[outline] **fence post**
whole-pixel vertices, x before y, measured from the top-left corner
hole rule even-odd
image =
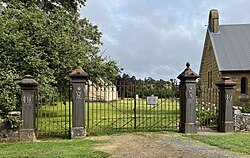
[[[35,114],[36,96],[36,92],[38,83],[35,81],[31,75],[25,75],[22,80],[18,83],[21,88],[22,92],[21,96],[22,110],[22,125],[20,130],[19,131],[19,137],[20,141],[32,141],[36,140],[35,133]]]
[[[179,125],[180,127],[179,131],[183,133],[197,133],[196,116],[196,80],[199,76],[188,67],[190,67],[190,63],[186,63],[186,69],[176,78],[180,79],[180,123]]]
[[[88,74],[79,66],[77,66],[77,68],[69,74],[70,79],[71,77],[71,82],[73,87],[72,96],[73,103],[72,110],[72,123],[71,138],[76,138],[85,137],[86,135],[86,117],[85,98],[85,85],[87,80]]]
[[[232,94],[234,87],[236,84],[236,82],[235,82],[228,77],[223,77],[222,80],[218,81],[216,84],[216,85],[219,89],[219,114],[218,127],[218,131],[221,132],[234,132],[234,128],[233,113],[232,109],[233,99],[233,94]]]

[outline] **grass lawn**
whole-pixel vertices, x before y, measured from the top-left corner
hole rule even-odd
[[[104,157],[102,158],[111,156],[110,155],[106,153],[99,151],[94,150],[93,147],[98,144],[102,143],[104,142],[79,139],[77,140],[59,140],[55,141],[39,142],[32,142],[6,143],[0,144],[0,158],[4,157],[5,158],[12,157],[10,158],[16,157],[20,158],[27,157],[40,157],[44,158],[49,157],[47,158],[59,157],[61,158],[78,157],[95,158]]]
[[[250,154],[250,133],[237,133],[233,134],[217,135],[182,135],[188,137],[208,144],[215,146],[219,146],[217,147],[228,149],[237,152]]]
[[[179,104],[176,100],[159,98],[158,105],[146,105],[146,99],[137,100],[135,105],[134,99],[125,98],[125,99],[112,102],[86,102],[86,125],[88,132],[125,130],[123,131],[134,130],[136,124],[136,130],[149,130],[176,129],[178,121],[179,113]],[[64,102],[54,102],[52,107],[49,103],[41,106],[37,112],[37,118],[36,125],[38,128],[39,135],[63,134],[68,133],[71,125],[69,123],[70,119],[69,115],[72,110],[72,103]]]

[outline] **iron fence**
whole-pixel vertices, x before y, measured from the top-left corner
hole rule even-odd
[[[180,109],[179,98],[179,85],[175,82],[155,83],[135,82],[129,82],[107,83],[105,82],[95,83],[88,81],[84,91],[85,95],[86,113],[86,128],[88,133],[100,131],[117,131],[140,130],[178,130],[179,126]],[[67,93],[56,90],[52,93],[46,94],[38,93],[37,97],[36,114],[36,128],[38,137],[43,136],[57,135],[60,136],[64,135],[70,137],[72,114],[71,89]],[[197,101],[196,112],[198,128],[217,128],[218,114],[218,90],[204,88],[197,91]]]
[[[217,88],[206,88],[206,87],[198,90],[197,104],[196,108],[197,124],[199,129],[209,128],[216,129],[218,126],[219,105],[219,93]]]
[[[178,88],[178,84],[169,84],[159,85],[152,83],[148,83],[146,84],[142,82],[120,82],[116,85],[109,83],[102,83],[96,84],[89,82],[87,85],[86,93],[87,95],[87,128],[88,132],[100,131],[125,130],[177,130],[179,121],[179,111]]]
[[[69,99],[68,93],[63,92],[59,90],[54,90],[53,92],[49,93],[44,93],[38,92],[37,98],[36,111],[36,133],[38,137],[38,138],[44,136],[61,136],[70,137],[71,123],[71,103]]]

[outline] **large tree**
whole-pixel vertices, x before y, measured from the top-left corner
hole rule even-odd
[[[39,91],[51,91],[55,86],[61,89],[65,89],[68,82],[68,73],[74,69],[76,65],[76,61],[80,58],[82,67],[89,75],[91,80],[96,80],[100,77],[104,79],[110,80],[116,76],[119,70],[115,61],[103,56],[99,48],[102,43],[100,39],[102,35],[97,26],[91,23],[87,18],[79,19],[79,15],[77,9],[78,4],[85,5],[85,0],[53,0],[49,1],[43,0],[8,0],[3,2],[8,5],[0,6],[3,10],[0,14],[0,97],[0,113],[5,113],[15,108],[16,104],[12,99],[14,95],[20,95],[17,87],[17,83],[24,75],[31,74],[39,83]]]

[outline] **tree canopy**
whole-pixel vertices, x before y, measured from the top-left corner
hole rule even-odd
[[[69,12],[70,13],[77,13],[78,7],[85,6],[86,0],[2,0],[2,2],[6,3],[11,6],[16,6],[21,4],[22,5],[26,7],[28,7],[31,5],[35,5],[42,9],[43,11],[48,12],[53,10],[57,8],[58,9],[63,9]]]
[[[79,15],[77,9],[79,5],[85,5],[85,0],[1,0],[1,4],[6,4],[5,6],[0,5],[2,11],[0,14],[0,97],[0,112],[7,111],[16,107],[16,103],[10,100],[15,95],[20,95],[17,87],[17,82],[25,75],[29,74],[35,77],[39,84],[39,91],[50,91],[55,87],[62,88],[66,88],[65,86],[68,81],[68,73],[75,68],[77,60],[80,59],[84,70],[89,74],[91,80],[95,80],[99,78],[110,80],[114,78],[118,74],[119,70],[116,62],[104,56],[100,51],[99,46],[102,44],[101,39],[102,35],[97,26],[91,23],[87,18],[79,19]],[[5,109],[7,104],[9,104],[8,110]]]

